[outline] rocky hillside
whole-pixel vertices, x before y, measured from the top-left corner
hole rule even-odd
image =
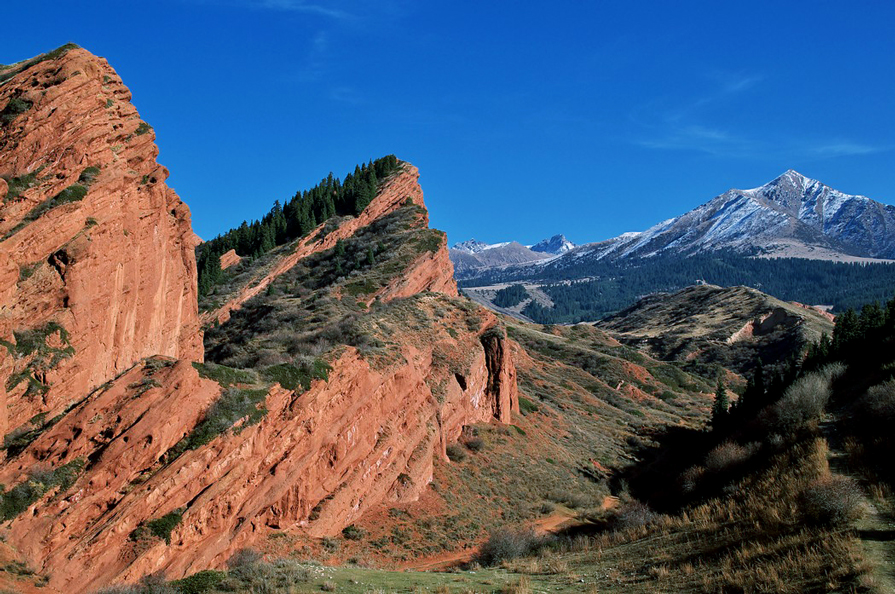
[[[833,316],[815,308],[778,300],[757,290],[745,287],[724,288],[708,285],[691,286],[677,293],[653,295],[622,311],[601,321],[597,325],[628,345],[635,346],[657,358],[668,361],[715,363],[742,372],[750,371],[759,357],[765,365],[779,365],[807,344],[819,340],[822,334],[833,335]]]
[[[0,105],[4,105],[0,122],[0,272],[0,334],[6,346],[0,366],[0,427],[20,430],[39,414],[52,418],[71,407],[96,388],[146,356],[161,355],[195,362],[203,359],[196,307],[194,246],[189,210],[165,183],[168,171],[157,163],[153,128],[141,121],[120,78],[106,62],[80,49],[62,48],[48,55],[4,70],[0,84]]]
[[[165,170],[156,164],[152,128],[141,122],[124,85],[105,61],[77,48],[65,48],[0,72],[2,190],[2,284],[3,394],[9,415],[0,480],[7,487],[0,500],[4,539],[53,587],[79,593],[162,570],[170,579],[224,565],[234,552],[282,531],[320,537],[337,534],[375,504],[415,500],[432,478],[433,466],[468,423],[509,421],[517,405],[514,355],[496,317],[457,296],[443,233],[430,230],[415,167],[403,164],[360,215],[331,219],[302,238],[257,261],[228,259],[227,281],[208,297],[217,301],[203,315],[209,326],[210,363],[204,364],[196,301],[195,237],[190,228],[188,210],[164,184]]]

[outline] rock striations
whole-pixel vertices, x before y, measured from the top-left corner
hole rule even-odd
[[[414,500],[432,479],[433,463],[471,422],[508,422],[518,403],[513,351],[495,316],[458,297],[443,234],[353,309],[382,309],[373,323],[398,328],[401,336],[373,352],[345,344],[325,355],[327,372],[294,389],[242,375],[222,377],[217,366],[204,364],[196,294],[195,241],[187,208],[164,183],[167,171],[156,164],[152,130],[139,119],[124,85],[106,62],[76,47],[0,71],[0,171],[2,175],[0,315],[3,411],[8,411],[0,483],[8,486],[2,501],[3,537],[54,587],[80,593],[163,570],[169,580],[223,565],[236,550],[263,540],[275,530],[318,536],[334,535],[377,504]],[[416,169],[405,164],[359,217],[347,217],[326,234],[315,230],[255,281],[205,317],[222,322],[295,265],[382,219],[403,203],[428,224]],[[194,438],[225,398],[232,395],[258,403],[227,428]]]
[[[6,182],[0,189],[0,335],[7,345],[0,368],[0,411],[9,418],[0,420],[0,428],[18,428],[39,413],[54,416],[140,359],[155,354],[200,362],[202,356],[196,301],[194,242],[189,210],[165,183],[168,171],[157,164],[153,130],[140,119],[127,88],[107,62],[79,48],[54,52],[55,57],[4,72],[12,75],[0,83],[0,102],[8,116],[0,121],[0,174]]]

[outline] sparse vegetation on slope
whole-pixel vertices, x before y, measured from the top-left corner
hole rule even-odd
[[[221,278],[220,256],[233,248],[240,256],[256,258],[274,249],[304,236],[320,224],[332,218],[360,214],[375,196],[381,182],[400,167],[398,160],[393,154],[369,163],[357,166],[354,172],[346,175],[344,182],[331,174],[310,190],[299,192],[282,206],[278,200],[272,209],[259,221],[247,222],[207,242],[198,248],[199,294],[205,296]]]

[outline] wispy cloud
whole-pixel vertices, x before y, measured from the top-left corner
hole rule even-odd
[[[339,20],[353,19],[356,16],[345,10],[304,1],[302,0],[262,0],[253,3],[256,7],[275,10],[313,14]]]
[[[879,146],[875,146],[847,141],[838,140],[825,143],[813,144],[806,148],[807,152],[821,158],[846,156],[865,155],[884,152],[892,147]]]
[[[752,142],[725,130],[694,124],[681,126],[668,126],[659,134],[635,140],[634,143],[645,148],[664,150],[681,150],[702,152],[715,155],[726,154],[743,154],[753,149]]]

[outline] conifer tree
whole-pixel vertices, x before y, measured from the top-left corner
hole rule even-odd
[[[719,378],[716,389],[714,401],[712,409],[712,415],[711,422],[713,427],[718,428],[726,421],[729,409],[729,401],[726,389],[721,378]]]

